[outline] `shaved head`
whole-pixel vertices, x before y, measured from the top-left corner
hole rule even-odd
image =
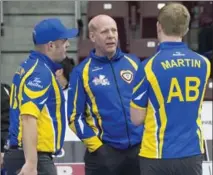
[[[89,32],[93,32],[100,28],[100,26],[104,25],[102,24],[108,23],[110,22],[115,24],[117,28],[117,26],[115,20],[111,17],[107,15],[101,14],[99,15],[98,15],[92,18],[89,23],[88,26]]]

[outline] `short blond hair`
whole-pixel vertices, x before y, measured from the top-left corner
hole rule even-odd
[[[164,33],[169,36],[180,36],[182,37],[187,33],[190,21],[190,14],[186,7],[183,5],[179,3],[169,3],[164,6],[164,7],[160,9],[158,17],[158,21],[161,25]]]

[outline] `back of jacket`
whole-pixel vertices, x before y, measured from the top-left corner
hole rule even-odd
[[[127,55],[123,53],[118,49],[116,55],[110,60],[105,57],[97,57],[93,50],[90,54],[83,62],[74,69],[70,78],[70,84],[68,94],[68,115],[70,123],[70,127],[75,131],[78,136],[87,146],[92,152],[100,145],[102,141],[116,148],[125,149],[132,145],[140,143],[142,131],[142,126],[139,127],[133,126],[130,120],[130,102],[132,94],[134,77],[138,67],[139,59]],[[83,112],[86,111],[86,114]]]
[[[159,51],[156,55],[142,63],[142,67],[138,72],[141,76],[142,84],[133,95],[133,101],[136,105],[147,109],[147,115],[144,123],[145,127],[142,141],[141,156],[151,158],[176,158],[192,156],[204,153],[201,114],[201,108],[206,86],[210,73],[210,63],[208,59],[192,51],[183,42],[165,42],[160,44]],[[137,75],[135,79],[139,79]]]

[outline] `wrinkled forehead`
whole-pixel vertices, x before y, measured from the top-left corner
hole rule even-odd
[[[99,20],[101,21],[97,22],[96,29],[100,31],[104,30],[117,29],[117,26],[114,20],[110,19],[105,19],[103,20]]]

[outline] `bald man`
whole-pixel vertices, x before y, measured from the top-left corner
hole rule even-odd
[[[133,89],[133,82],[140,60],[136,57],[123,53],[118,47],[118,34],[116,22],[109,16],[105,15],[98,15],[89,22],[89,36],[94,45],[94,50],[93,48],[86,59],[73,69],[73,70],[70,76],[68,95],[68,108],[69,126],[83,142],[87,148],[84,159],[85,161],[85,169],[86,175],[139,175],[140,173],[138,163],[138,158],[139,148],[142,132],[142,126],[135,126],[131,123],[130,116],[130,102]]]

